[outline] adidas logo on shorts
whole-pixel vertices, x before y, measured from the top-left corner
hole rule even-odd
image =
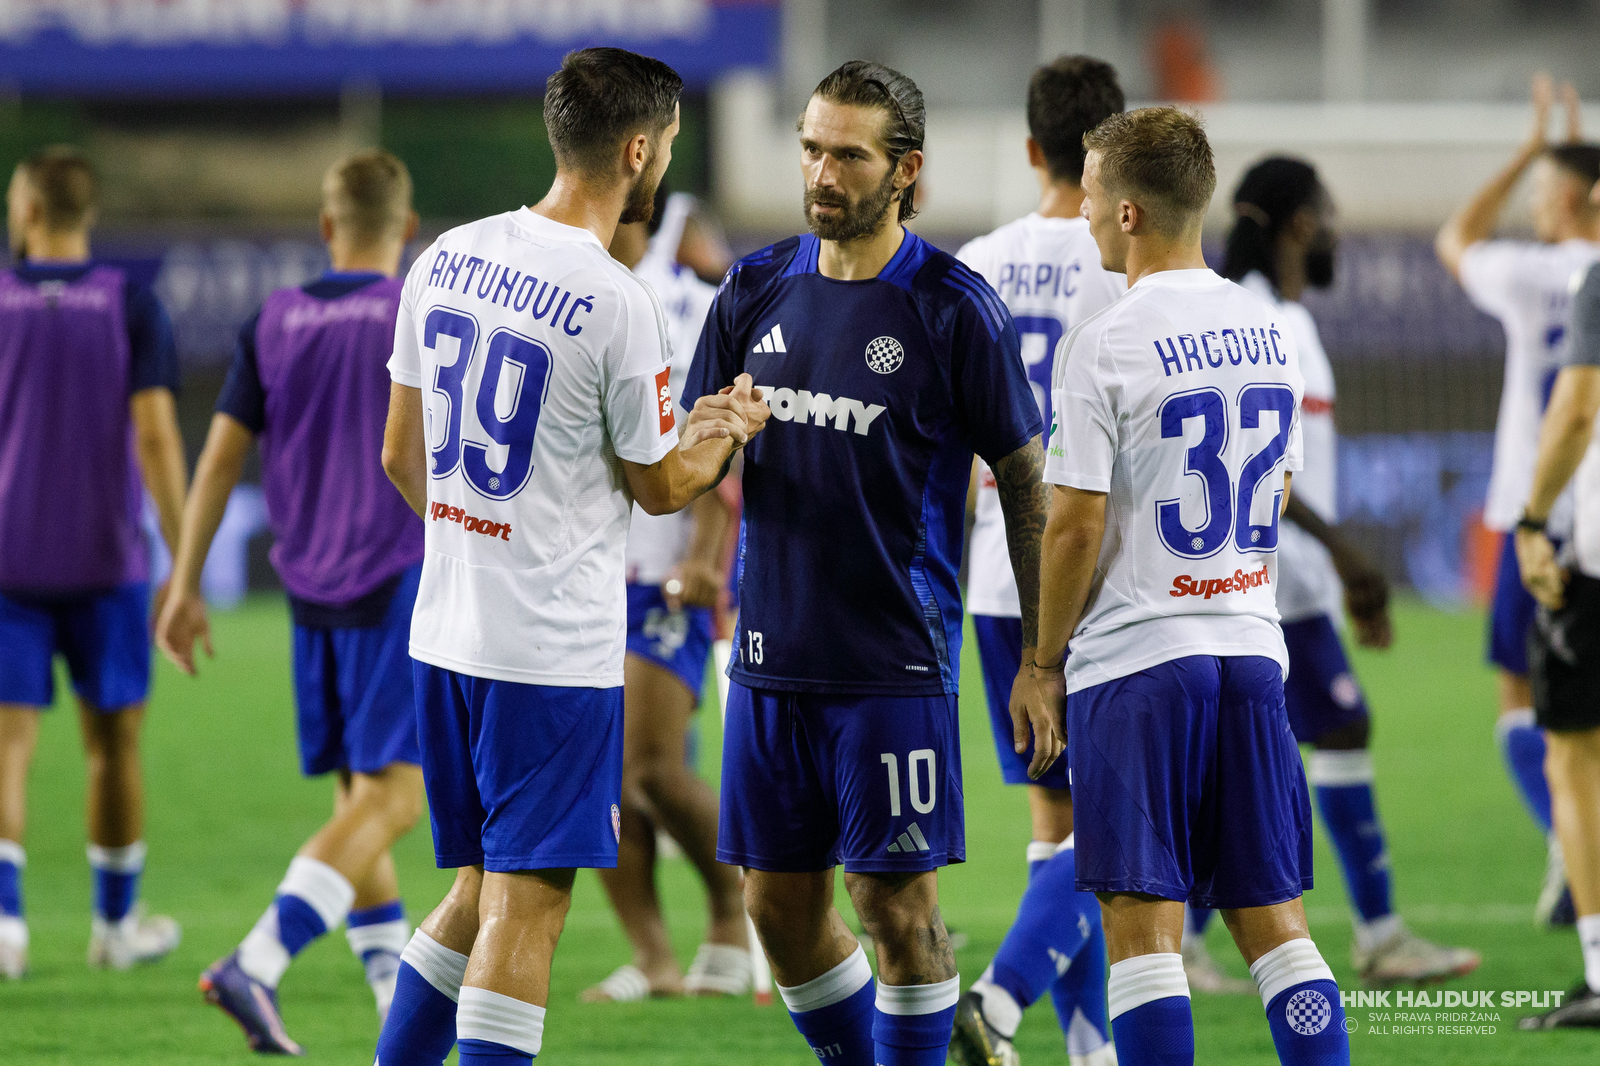
[[[896,842],[891,843],[888,848],[889,853],[908,853],[920,851],[926,852],[931,850],[927,840],[917,824],[913,822],[901,833]]]

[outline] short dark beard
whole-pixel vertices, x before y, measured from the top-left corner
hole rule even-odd
[[[630,188],[619,220],[620,224],[647,223],[653,220],[655,213],[655,202],[657,190],[661,179],[661,175],[652,176],[654,153],[644,169]]]
[[[896,201],[896,191],[893,184],[897,168],[892,168],[878,188],[858,201],[853,203],[836,195],[825,195],[813,187],[806,190],[804,201],[805,215],[809,230],[820,239],[836,242],[847,242],[870,236],[878,230],[886,214]],[[819,216],[812,211],[813,206],[820,203],[844,208],[838,215],[833,217]]]

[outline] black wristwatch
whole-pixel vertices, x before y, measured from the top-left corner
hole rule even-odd
[[[1547,519],[1533,519],[1525,513],[1519,517],[1515,529],[1520,532],[1545,533],[1547,525]]]

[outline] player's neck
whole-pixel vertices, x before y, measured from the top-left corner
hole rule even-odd
[[[374,273],[392,277],[397,276],[404,246],[393,241],[374,246],[350,246],[337,239],[328,243],[331,269],[339,273]]]
[[[1569,240],[1600,241],[1600,215],[1586,215],[1582,217],[1572,216],[1559,219],[1554,228],[1551,243],[1562,243]]]
[[[1305,254],[1301,253],[1280,255],[1275,265],[1277,277],[1275,288],[1280,299],[1287,302],[1298,302],[1303,294],[1306,284]]]
[[[818,271],[825,277],[836,280],[867,280],[877,277],[898,251],[906,237],[906,230],[896,221],[886,225],[871,235],[847,242],[821,240],[818,258]]]
[[[87,262],[91,257],[88,231],[60,232],[38,228],[27,232],[25,239],[25,247],[28,260],[34,263],[58,263],[67,264]]]
[[[1130,288],[1143,278],[1152,274],[1168,271],[1207,268],[1197,234],[1194,238],[1174,241],[1156,237],[1135,238],[1129,242],[1126,260],[1126,275]]]
[[[1054,181],[1042,178],[1040,202],[1035,212],[1042,217],[1051,218],[1073,218],[1080,217],[1082,204],[1086,194],[1082,187],[1070,181]]]
[[[626,186],[619,184],[609,189],[598,189],[566,171],[559,171],[547,195],[529,209],[533,212],[558,223],[590,231],[606,249],[612,243],[628,193]]]

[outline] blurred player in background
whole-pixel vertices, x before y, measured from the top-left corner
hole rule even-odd
[[[625,660],[622,828],[616,868],[598,873],[633,948],[634,958],[583,995],[588,1001],[627,1001],[683,994],[740,994],[750,990],[750,958],[739,870],[716,861],[717,797],[686,762],[690,718],[698,708],[713,636],[713,610],[726,585],[725,548],[730,522],[729,506],[719,492],[708,492],[677,514],[653,516],[635,505],[628,538],[628,652]],[[716,289],[677,261],[679,242],[696,203],[687,193],[667,196],[662,185],[651,221],[618,225],[610,253],[653,289],[667,319],[672,361],[671,395],[678,398]],[[707,935],[685,977],[674,955],[655,888],[656,825],[678,843],[705,883],[709,911]]]
[[[683,401],[716,394],[748,371],[761,383],[776,422],[745,454],[740,613],[724,743],[719,859],[748,868],[745,897],[787,1007],[802,1035],[822,1060],[842,1066],[934,1066],[945,1061],[960,980],[937,903],[937,869],[966,856],[956,707],[962,616],[956,579],[973,451],[995,470],[1020,594],[1024,657],[1034,644],[1038,542],[1044,505],[1039,417],[1008,312],[982,277],[907,231],[922,161],[925,106],[912,80],[881,65],[852,60],[821,81],[801,118],[800,145],[809,232],[741,259],[724,281],[702,335]],[[833,906],[834,868],[842,861],[848,890],[878,957],[877,989],[864,951]],[[1030,773],[1037,779],[1061,751],[1059,728],[1041,719]],[[1014,727],[1025,747],[1029,722]]]
[[[1600,264],[1585,269],[1574,295],[1573,336],[1565,349],[1542,429],[1531,492],[1516,527],[1515,539],[1523,581],[1541,604],[1529,653],[1538,725],[1546,730],[1554,828],[1562,843],[1584,967],[1584,979],[1557,1009],[1519,1023],[1525,1029],[1580,1027],[1600,1028],[1600,440],[1595,436],[1596,415],[1600,410]],[[1573,533],[1561,562],[1544,528],[1556,501],[1570,480],[1574,487],[1575,517]],[[1600,200],[1600,183],[1590,194]]]
[[[1037,781],[1029,778],[1032,747],[1016,752],[1010,693],[1023,647],[1021,608],[1006,543],[1004,517],[994,474],[979,460],[966,604],[973,617],[995,745],[1005,783],[1026,785],[1033,833],[1027,851],[1029,882],[1016,919],[990,965],[959,1004],[952,1041],[952,1056],[965,1066],[1016,1061],[1012,1042],[1023,1011],[1048,989],[1053,1000],[1073,1065],[1115,1061],[1107,1037],[1104,942],[1098,904],[1091,894],[1076,892],[1071,800],[1065,759],[1056,761]],[[1114,69],[1099,59],[1065,55],[1035,71],[1029,83],[1027,150],[1042,192],[1036,211],[962,247],[957,257],[986,279],[1009,309],[1019,335],[1023,361],[1045,425],[1050,425],[1049,386],[1055,351],[1062,336],[1126,292],[1126,279],[1105,271],[1081,210],[1084,134],[1125,105]]]
[[[1038,658],[1020,688],[1049,705],[1066,697],[1080,888],[1100,893],[1110,965],[1109,996],[1118,1057],[1125,1066],[1193,1062],[1194,1036],[1181,950],[1185,900],[1220,909],[1257,983],[1280,1060],[1287,1064],[1350,1062],[1337,985],[1308,933],[1300,894],[1311,885],[1311,832],[1305,778],[1285,709],[1283,682],[1289,663],[1274,604],[1280,512],[1302,458],[1298,414],[1302,388],[1293,335],[1268,303],[1207,269],[1200,244],[1202,222],[1216,180],[1210,147],[1198,121],[1172,108],[1151,108],[1111,117],[1086,138],[1085,212],[1107,269],[1128,274],[1128,295],[1074,330],[1055,359],[1054,424],[1045,477],[1056,487],[1043,550]]]
[[[425,559],[411,632],[420,744],[439,867],[457,869],[455,884],[409,942],[378,1052],[383,1066],[441,1063],[458,1037],[461,1066],[527,1065],[541,1048],[551,961],[569,905],[575,868],[615,866],[620,828],[626,611],[624,556],[633,501],[655,515],[678,511],[715,484],[766,410],[752,397],[748,375],[692,413],[680,444],[672,402],[666,321],[651,290],[606,253],[619,223],[647,221],[677,133],[681,78],[661,62],[611,47],[571,52],[548,81],[543,114],[558,167],[553,185],[539,204],[454,228],[423,253],[406,278],[397,324],[383,465],[427,526]]]
[[[97,212],[97,178],[89,161],[74,149],[56,146],[29,157],[13,173],[7,195],[8,240],[17,265],[0,275],[0,922],[0,977],[19,978],[26,969],[28,941],[21,888],[27,776],[37,741],[40,712],[53,704],[53,657],[63,654],[75,689],[87,760],[87,823],[94,895],[88,965],[119,969],[160,958],[177,946],[181,930],[170,918],[143,915],[138,887],[145,860],[144,790],[139,741],[150,682],[150,552],[140,530],[141,482],[154,502],[168,548],[177,545],[187,471],[173,403],[180,375],[170,322],[153,292],[122,268],[91,258],[90,234]]]
[[[200,980],[207,999],[236,1019],[257,1052],[300,1054],[278,1015],[276,990],[292,959],[317,938],[347,921],[350,948],[365,965],[382,1020],[392,999],[400,954],[410,937],[389,848],[421,817],[423,795],[408,638],[423,554],[423,525],[380,469],[402,254],[417,228],[409,175],[401,161],[383,151],[351,155],[330,168],[324,180],[321,226],[332,268],[310,284],[277,290],[243,327],[189,497],[169,598],[158,623],[157,642],[181,670],[193,675],[195,640],[212,649],[200,578],[206,555],[251,448],[260,439],[266,500],[275,541],[271,556],[289,594],[301,769],[308,776],[337,772],[333,817],[298,851],[267,910],[237,949],[208,969]]]
[[[1502,535],[1511,531],[1529,492],[1542,413],[1569,337],[1571,305],[1569,283],[1575,272],[1600,257],[1600,212],[1587,197],[1600,172],[1600,146],[1582,143],[1578,97],[1570,85],[1561,86],[1567,117],[1567,143],[1552,145],[1546,138],[1554,92],[1549,78],[1541,74],[1533,82],[1534,123],[1531,135],[1512,161],[1442,227],[1435,243],[1439,258],[1476,305],[1500,321],[1506,335],[1506,366],[1484,524]],[[1534,720],[1528,679],[1527,637],[1536,604],[1520,583],[1512,537],[1504,537],[1489,626],[1489,658],[1499,671],[1500,713],[1496,730],[1503,756],[1533,818],[1550,841],[1551,859],[1537,908],[1538,921],[1568,924],[1572,919],[1556,838],[1552,833],[1550,793],[1545,774],[1546,741]],[[1532,172],[1535,240],[1492,240],[1498,219],[1521,177]],[[1564,506],[1552,518],[1552,531],[1560,538],[1571,520]]]
[[[1291,666],[1285,686],[1286,711],[1297,741],[1311,746],[1308,777],[1342,868],[1355,914],[1352,965],[1364,981],[1378,984],[1431,980],[1468,973],[1481,961],[1474,951],[1437,946],[1410,932],[1393,908],[1385,836],[1374,799],[1369,716],[1363,693],[1346,657],[1339,632],[1347,609],[1360,645],[1388,648],[1392,640],[1386,579],[1337,530],[1335,387],[1333,371],[1311,316],[1298,301],[1307,287],[1326,288],[1333,284],[1336,241],[1333,201],[1309,163],[1273,156],[1248,169],[1233,196],[1235,222],[1228,236],[1222,273],[1272,304],[1293,339],[1305,387],[1301,410],[1304,461],[1279,530],[1279,578],[1275,597]],[[1189,934],[1203,931],[1209,912],[1191,910]]]

